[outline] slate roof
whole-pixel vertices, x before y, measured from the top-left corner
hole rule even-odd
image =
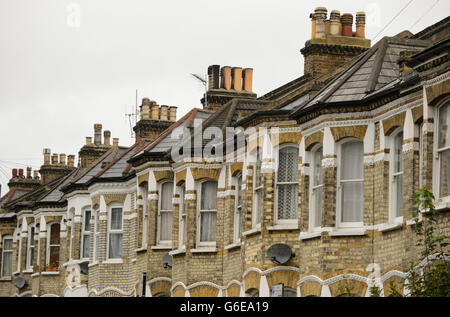
[[[318,94],[303,106],[294,111],[294,113],[318,103],[329,103],[362,100],[378,90],[399,79],[401,75],[399,66],[397,62],[402,51],[420,51],[429,46],[430,42],[426,41],[403,38],[389,37],[385,37],[367,51],[363,53],[351,63],[347,70],[338,75],[317,93]]]

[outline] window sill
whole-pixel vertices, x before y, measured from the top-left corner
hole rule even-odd
[[[260,233],[261,231],[261,229],[259,228],[253,228],[253,229],[246,231],[241,234],[244,236],[249,236]]]
[[[15,271],[17,272],[13,272],[12,275],[13,276],[17,275],[21,272],[19,271]]]
[[[96,261],[94,262],[93,262],[89,264],[88,263],[88,267],[92,267],[98,265],[99,263],[100,262]]]
[[[186,253],[186,249],[182,248],[184,249],[179,249],[169,252],[169,255],[174,256],[172,255],[176,255],[185,254]]]
[[[217,253],[217,248],[215,247],[198,247],[200,248],[190,249],[191,254],[192,253]]]
[[[22,273],[28,274],[32,274],[33,272],[33,270],[31,269],[27,270],[22,271]]]
[[[157,246],[152,246],[151,249],[154,250],[172,250],[172,246],[166,245],[155,245]]]
[[[450,202],[441,202],[437,204],[436,203],[435,210],[441,211],[442,210],[446,210],[450,209]]]
[[[403,227],[403,223],[385,223],[380,225],[378,230],[381,232],[386,232],[398,229],[401,229]]]
[[[136,258],[132,258],[134,259],[131,259],[131,263],[136,263],[137,259]]]
[[[137,253],[139,253],[147,251],[147,246],[146,246],[133,250]]]
[[[284,224],[277,224],[273,226],[269,226],[267,227],[268,231],[276,231],[293,230],[299,230],[298,224],[296,223],[292,224],[288,223]]]
[[[61,273],[59,271],[55,272],[47,272],[43,271],[45,272],[41,272],[41,275],[58,275]]]
[[[321,231],[317,231],[315,232],[300,232],[299,239],[300,240],[306,240],[321,237]]]
[[[333,237],[334,236],[362,236],[367,234],[366,229],[364,228],[340,228],[332,231],[328,232],[329,236]]]
[[[89,258],[85,259],[77,260],[69,260],[69,261],[62,264],[63,267],[67,267],[68,265],[72,265],[79,264],[86,261],[89,261]]]
[[[226,250],[230,250],[234,249],[239,248],[242,246],[242,242],[235,242],[237,243],[233,243],[228,245],[223,248]]]
[[[123,264],[123,260],[121,259],[110,259],[103,261],[102,264]]]
[[[10,281],[13,279],[10,277],[2,277],[1,276],[0,281]]]
[[[38,272],[31,275],[32,278],[40,276],[40,272]]]

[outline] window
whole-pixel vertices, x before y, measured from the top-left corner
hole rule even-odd
[[[70,237],[69,258],[72,259],[73,257],[73,246],[75,230],[74,225],[74,221],[75,213],[74,208],[71,208],[71,210],[69,212],[68,226],[70,226]]]
[[[60,224],[58,223],[54,223],[49,225],[49,230],[47,240],[47,264],[52,265],[56,267],[58,267],[59,260],[60,240]]]
[[[439,198],[450,196],[450,125],[450,102],[447,101],[444,105],[439,108],[438,115],[438,142],[437,147],[438,171],[438,190]]]
[[[172,231],[173,211],[172,206],[173,186],[173,182],[165,182],[160,185],[159,213],[158,211],[158,244],[170,244],[172,239]]]
[[[423,141],[423,130],[424,124],[422,123],[424,122],[420,123],[418,127],[419,143],[419,188],[422,188],[423,186],[423,152],[424,148]]]
[[[20,272],[21,268],[21,260],[22,246],[21,229],[21,225],[17,230],[17,236],[16,234],[17,240],[17,272]]]
[[[123,209],[120,207],[111,207],[109,215],[109,223],[108,246],[108,258],[111,259],[122,258],[122,249],[123,227]]]
[[[34,255],[35,239],[34,241],[35,235],[35,229],[34,224],[30,224],[28,228],[27,250],[27,259],[26,264],[27,270],[29,270],[33,268],[34,262]]]
[[[260,227],[261,223],[262,205],[262,173],[261,169],[262,165],[262,148],[258,148],[256,152],[256,163],[254,166],[254,175],[253,184],[254,188],[253,201],[253,209],[252,226],[255,228]]]
[[[187,232],[186,221],[186,215],[185,194],[185,185],[183,184],[180,188],[180,193],[179,214],[179,247],[180,249],[185,248],[186,244],[186,236]]]
[[[277,220],[278,222],[286,220],[293,220],[297,219],[297,208],[298,186],[298,148],[293,146],[288,146],[286,147],[282,147],[279,152],[277,179]]]
[[[94,260],[97,261],[98,261],[99,257],[99,245],[100,231],[99,214],[99,210],[95,210],[94,213]]]
[[[82,239],[81,254],[81,258],[85,258],[83,259],[89,258],[90,244],[90,227],[91,209],[86,209],[88,210],[84,210],[83,214],[82,231]]]
[[[217,181],[206,181],[201,183],[200,195],[199,200],[199,222],[200,226],[199,231],[199,240],[200,244],[207,245],[215,245],[216,233],[217,192]]]
[[[392,135],[392,143],[390,156],[391,156],[390,170],[391,180],[391,221],[400,220],[399,218],[403,216],[403,157],[402,153],[403,139],[403,133],[400,129]]]
[[[315,228],[321,227],[322,215],[322,209],[323,187],[324,187],[323,180],[322,160],[323,158],[323,149],[322,145],[318,145],[313,149],[312,156],[312,174],[310,178],[311,182],[311,187],[310,191],[311,195],[310,200],[310,228],[314,229]]]
[[[234,224],[234,231],[233,242],[238,243],[241,239],[242,227],[241,223],[242,211],[242,174],[238,174],[235,178],[236,180],[236,184],[235,203]]]
[[[142,247],[146,247],[147,245],[147,235],[148,215],[148,183],[145,183],[141,188],[142,198],[142,202],[143,206],[142,211]]]
[[[339,144],[338,151],[338,156],[340,159],[338,169],[338,201],[337,205],[339,209],[338,212],[338,224],[343,227],[349,226],[350,227],[359,226],[363,224],[363,167],[363,159],[364,153],[363,144],[361,141],[354,139],[348,139]]]
[[[4,238],[3,236],[2,247],[2,251],[1,272],[1,276],[4,277],[10,277],[12,274],[12,269],[13,247],[13,240],[12,236],[5,236]]]

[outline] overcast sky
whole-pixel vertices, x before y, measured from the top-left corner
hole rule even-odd
[[[87,136],[93,136],[93,123],[100,123],[116,137],[120,138],[120,145],[131,145],[130,128],[126,114],[131,112],[135,103],[135,90],[138,89],[138,101],[147,96],[161,104],[178,107],[177,119],[194,107],[201,107],[200,101],[204,88],[189,73],[205,74],[208,65],[215,64],[254,68],[253,90],[260,96],[302,75],[304,60],[299,51],[310,37],[311,29],[309,14],[318,6],[325,6],[329,12],[334,9],[354,14],[358,11],[367,11],[366,36],[371,39],[411,0],[356,1],[242,0],[181,0],[177,1],[123,0],[0,0],[0,181],[4,195],[12,168],[38,167],[43,163],[42,148],[49,148],[55,153],[77,154]],[[372,46],[384,35],[392,36],[407,29],[414,33],[448,16],[450,5],[448,0],[415,0],[374,40]]]

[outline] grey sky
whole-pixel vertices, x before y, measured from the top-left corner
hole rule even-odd
[[[139,93],[138,98],[147,97],[160,103],[178,107],[177,119],[194,107],[201,107],[199,100],[204,87],[191,77],[190,73],[204,74],[208,65],[215,64],[254,68],[254,92],[261,95],[303,74],[303,59],[299,51],[310,37],[311,29],[309,15],[317,6],[325,6],[329,11],[336,9],[345,12],[367,11],[366,36],[371,39],[411,0],[356,1],[232,0],[223,1],[203,0],[158,1],[64,0],[0,0],[0,181],[3,195],[13,167],[24,168],[28,165],[38,169],[42,162],[42,149],[48,147],[55,153],[77,154],[86,137],[93,135],[93,124],[98,122],[112,132],[112,137],[120,137],[120,145],[131,145],[130,130],[125,114],[130,112],[135,102],[135,88]],[[441,0],[414,28],[410,28],[436,1],[415,0],[372,44],[376,43],[383,35],[394,35],[407,29],[414,33],[448,16],[450,5],[448,0]]]

